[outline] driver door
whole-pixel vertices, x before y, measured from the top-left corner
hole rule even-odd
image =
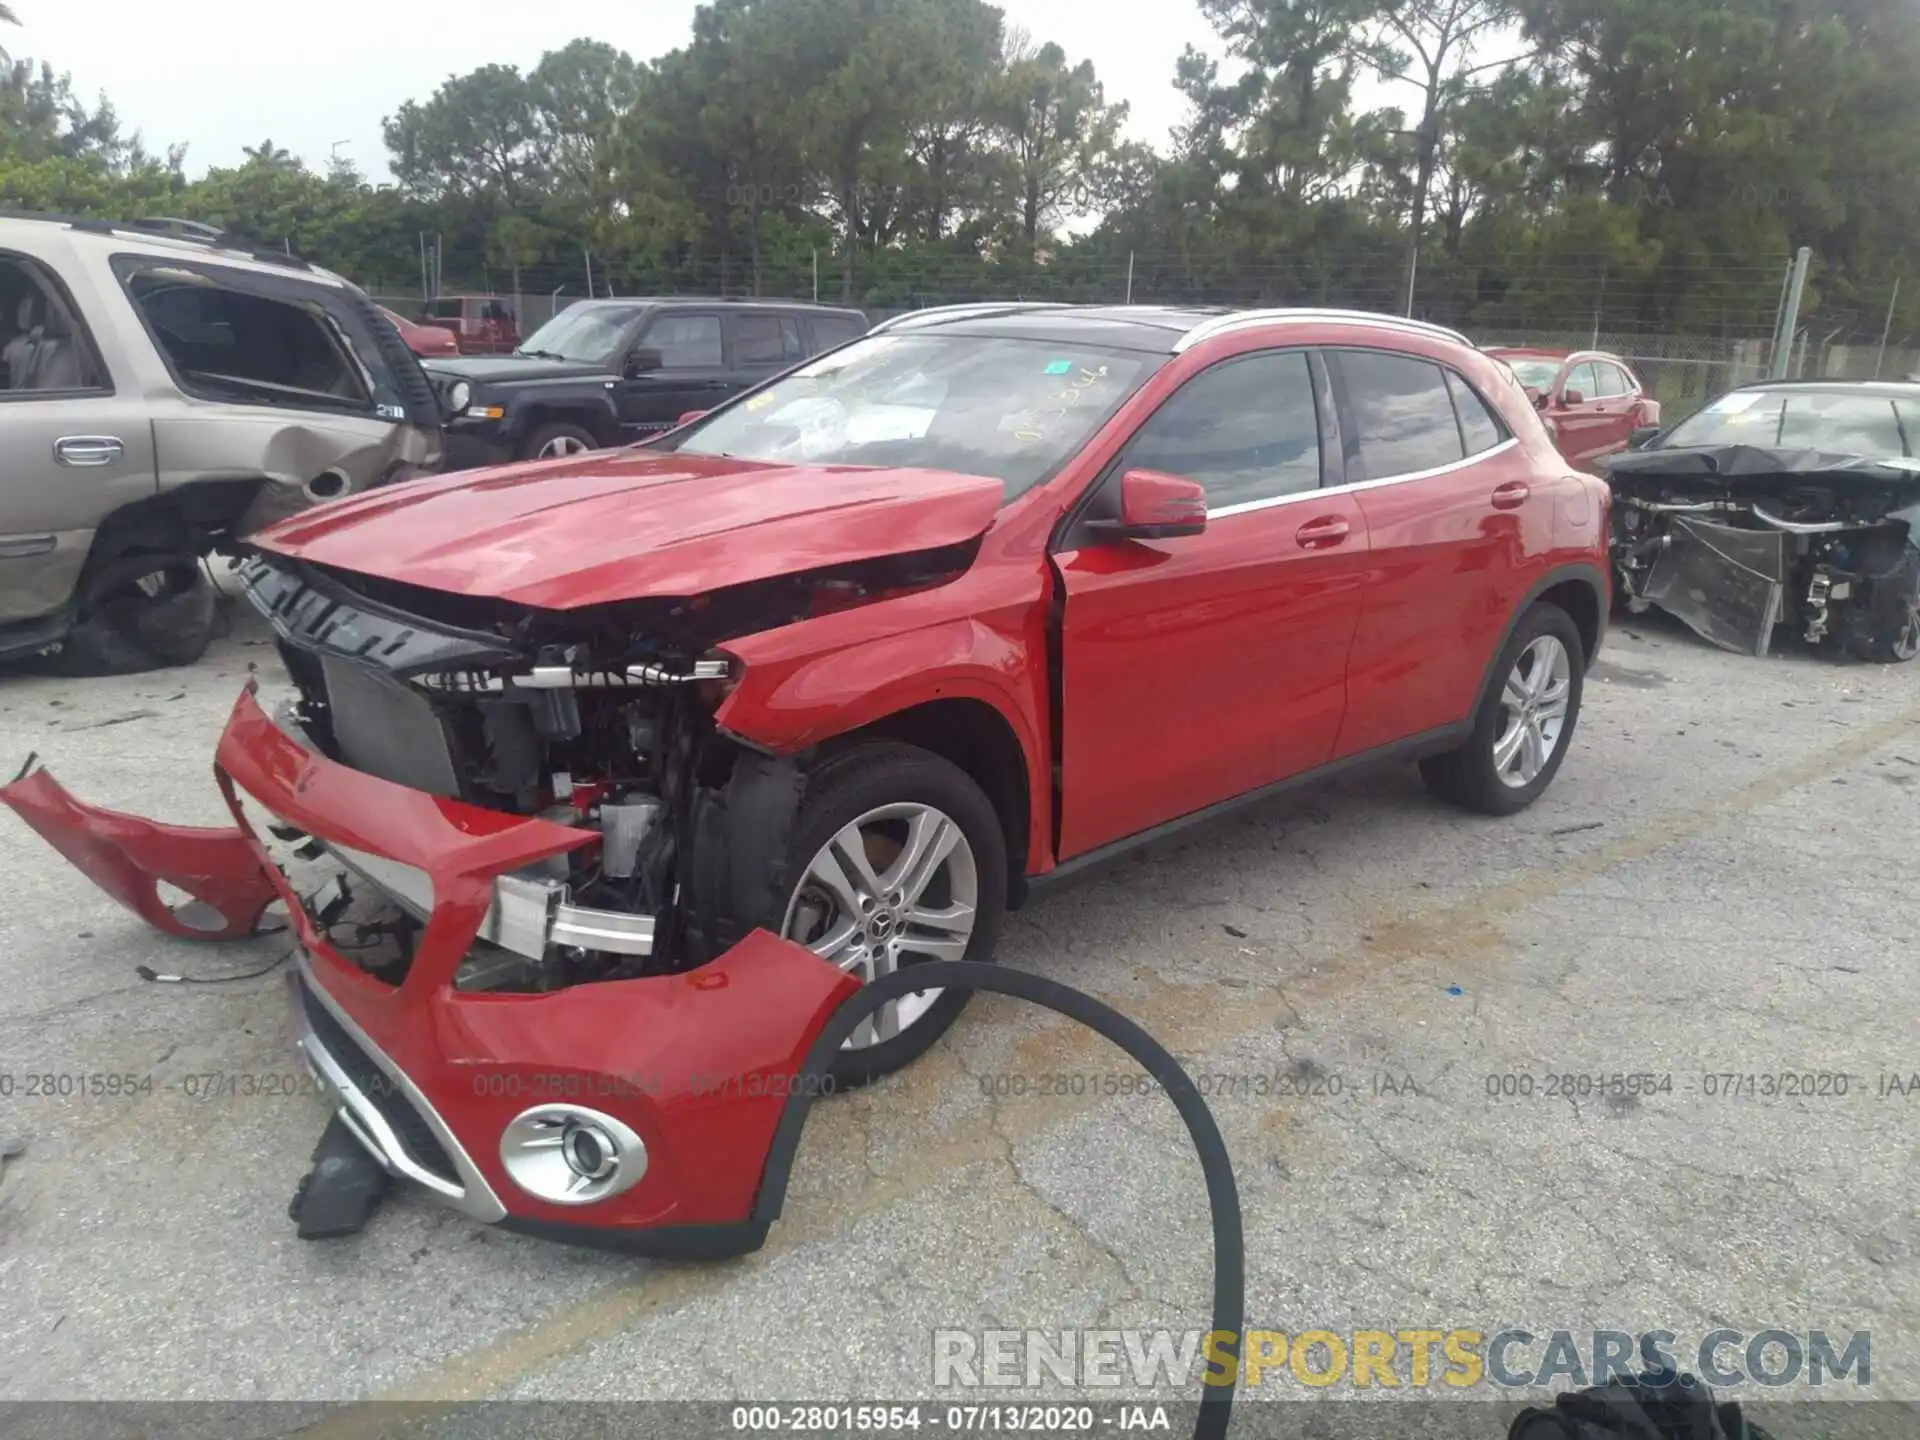
[[[1203,534],[1163,540],[1103,539],[1077,522],[1054,557],[1065,594],[1062,643],[1060,859],[1076,856],[1328,762],[1346,711],[1346,668],[1367,578],[1368,535],[1365,517],[1344,482],[1339,432],[1324,367],[1316,353],[1283,348],[1226,358],[1191,378],[1144,421],[1097,483],[1086,514],[1116,507],[1120,476],[1128,469],[1151,469],[1202,483],[1208,494],[1208,527]]]
[[[662,363],[658,369],[623,376],[615,386],[617,414],[626,440],[632,441],[671,428],[684,412],[711,408],[739,388],[729,370],[721,311],[673,309],[657,314],[636,337],[634,349],[658,349]]]

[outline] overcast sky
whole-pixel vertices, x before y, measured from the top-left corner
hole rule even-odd
[[[548,6],[521,0],[333,0],[318,6],[282,6],[254,0],[190,0],[169,8],[128,0],[8,0],[22,24],[0,35],[0,47],[69,72],[80,95],[107,94],[129,129],[137,128],[155,154],[171,143],[187,143],[189,174],[240,162],[242,148],[267,137],[319,168],[335,146],[376,181],[388,178],[380,122],[405,99],[425,99],[445,77],[496,61],[529,68],[541,55],[583,35],[618,46],[642,61],[680,46],[689,36],[695,0],[655,0],[603,6]],[[1148,0],[1124,17],[1106,0],[1000,0],[1010,26],[1024,26],[1036,41],[1056,40],[1074,61],[1091,58],[1110,98],[1130,101],[1134,136],[1160,146],[1185,104],[1171,85],[1176,59],[1187,42],[1217,51],[1217,41],[1190,0]]]

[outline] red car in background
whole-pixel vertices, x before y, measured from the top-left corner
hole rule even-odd
[[[273,625],[294,693],[276,717],[249,681],[216,748],[214,772],[235,824],[222,830],[168,826],[84,806],[39,769],[0,789],[0,800],[143,919],[189,939],[249,934],[277,900],[301,942],[291,980],[295,1036],[352,1146],[480,1222],[649,1254],[726,1255],[759,1247],[783,1186],[772,1141],[808,1048],[859,985],[933,959],[992,960],[1005,912],[1048,883],[1251,800],[1369,763],[1415,761],[1439,798],[1493,815],[1514,814],[1542,795],[1568,752],[1609,607],[1607,487],[1560,456],[1512,372],[1440,327],[1351,311],[1007,306],[918,313],[803,363],[643,446],[457,473],[340,500],[260,533],[242,573],[248,596]],[[830,1078],[849,1086],[907,1065],[955,1022],[968,994],[930,988],[881,1005],[844,1043]],[[170,909],[158,881],[195,897]]]
[[[1599,458],[1625,450],[1634,431],[1659,425],[1661,409],[1626,362],[1616,355],[1598,351],[1570,352],[1519,347],[1483,347],[1486,353],[1505,363],[1515,374],[1541,414],[1561,453],[1578,468],[1592,473]]]
[[[439,326],[416,324],[383,307],[376,307],[394,327],[412,353],[420,357],[442,357],[455,356],[460,353],[457,338],[452,331]]]

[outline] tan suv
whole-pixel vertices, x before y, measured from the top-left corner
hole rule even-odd
[[[393,328],[359,290],[340,277],[287,256],[253,251],[214,231],[167,221],[124,225],[48,216],[0,216],[0,660],[40,655],[68,673],[124,673],[197,660],[212,633],[215,597],[202,560],[214,550],[310,504],[439,469],[443,402]]]

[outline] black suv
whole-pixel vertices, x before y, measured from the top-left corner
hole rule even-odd
[[[557,314],[508,356],[446,358],[424,363],[445,392],[464,381],[468,390],[446,432],[446,469],[457,469],[531,458],[544,458],[632,443],[673,427],[686,412],[704,410],[823,351],[866,334],[870,324],[860,311],[793,302],[652,298],[580,300]]]

